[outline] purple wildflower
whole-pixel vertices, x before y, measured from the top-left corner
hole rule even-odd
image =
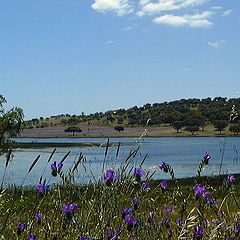
[[[36,240],[36,235],[34,234],[30,234],[27,238],[27,240]]]
[[[42,214],[39,212],[38,211],[35,215],[35,219],[38,224],[40,224],[42,220]]]
[[[177,221],[177,225],[180,226],[184,223],[183,222],[181,218],[180,217]]]
[[[216,226],[220,225],[222,222],[220,220],[216,220],[215,223]]]
[[[19,236],[22,232],[23,234],[23,232],[25,229],[25,224],[21,223],[17,225],[17,233]]]
[[[36,191],[41,194],[46,194],[48,192],[50,185],[43,183],[39,183],[36,187]]]
[[[137,209],[140,203],[140,200],[139,199],[135,197],[135,198],[132,199],[132,204],[135,210]]]
[[[78,236],[77,240],[93,240],[93,238],[92,237],[80,235],[81,236]]]
[[[134,173],[134,175],[136,179],[136,181],[139,181],[137,182],[141,181],[141,178],[144,174],[145,173],[143,169],[141,168],[135,168]]]
[[[193,235],[194,239],[198,240],[203,238],[204,232],[203,228],[201,226],[197,226],[195,225],[193,229]]]
[[[166,211],[166,213],[171,214],[172,212],[172,208],[168,206],[167,207],[166,206],[164,210]]]
[[[160,184],[160,186],[162,190],[166,190],[168,185],[168,182],[165,180],[163,180]]]
[[[233,185],[236,181],[236,177],[235,179],[234,175],[228,175],[227,178],[227,183],[231,185]]]
[[[206,190],[204,185],[200,184],[197,184],[194,188],[195,195],[197,198],[202,197]]]
[[[170,218],[169,217],[165,217],[162,222],[162,225],[168,228],[170,225]]]
[[[136,225],[137,225],[137,224],[139,221],[139,219],[135,219],[132,215],[127,215],[124,217],[124,221],[127,225],[127,228],[130,232],[132,228]]]
[[[104,177],[104,180],[108,186],[110,186],[114,179],[115,181],[118,177],[115,172],[114,170],[108,169],[104,174],[103,179]]]
[[[168,231],[168,236],[171,237],[172,237],[173,234],[173,230],[170,228]]]
[[[125,208],[121,210],[120,213],[122,214],[122,218],[126,217],[125,216],[130,214],[133,213],[133,209],[131,208]]]
[[[208,165],[209,160],[211,159],[211,155],[207,152],[206,151],[203,157],[203,161],[205,165]]]
[[[69,219],[72,219],[72,217],[74,213],[77,209],[77,204],[75,203],[67,203],[69,204],[64,204],[63,211],[64,216]]]
[[[63,166],[63,163],[61,162],[58,163],[55,161],[51,164],[52,176],[56,177],[54,176],[58,176],[57,175],[61,170]]]
[[[161,169],[159,170],[162,170],[167,173],[168,171],[168,165],[164,162],[163,162],[157,166]]]
[[[237,224],[234,229],[234,230],[237,235],[239,235],[240,231],[240,225],[238,224]]]
[[[141,185],[141,189],[145,191],[151,190],[150,189],[150,187],[148,183],[147,182],[143,182]]]
[[[209,192],[205,192],[204,191],[203,196],[207,202],[209,204],[213,204],[214,202],[211,196],[211,193]]]

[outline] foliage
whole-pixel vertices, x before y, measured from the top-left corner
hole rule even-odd
[[[124,131],[124,127],[120,125],[119,126],[115,126],[114,129],[120,133],[122,131]]]
[[[24,121],[23,120],[24,116],[22,108],[14,107],[7,111],[5,110],[3,105],[8,102],[6,100],[3,96],[0,95],[0,155],[5,152],[7,151],[11,144],[9,140],[7,140],[6,136],[12,137],[16,137],[20,132],[23,126]]]
[[[83,240],[138,239],[143,240],[147,239],[172,240],[178,239],[195,240],[218,239],[222,240],[239,239],[240,235],[240,224],[239,213],[240,185],[237,177],[233,175],[203,178],[200,173],[211,164],[211,155],[206,152],[200,161],[195,178],[181,181],[175,178],[174,171],[170,165],[164,162],[157,166],[156,171],[161,171],[162,179],[158,181],[152,181],[151,177],[154,173],[144,168],[145,157],[136,165],[132,165],[140,157],[139,148],[129,153],[119,169],[103,168],[102,178],[86,185],[76,184],[75,180],[78,174],[77,168],[84,164],[86,158],[81,154],[69,170],[65,169],[64,162],[70,152],[59,162],[51,161],[54,152],[50,155],[48,173],[61,180],[61,184],[48,185],[48,180],[41,177],[34,190],[21,187],[10,187],[3,190],[0,196],[0,211],[5,214],[0,214],[0,235],[2,239],[72,239]],[[34,167],[40,156],[38,156],[31,165],[25,179]],[[105,157],[109,157],[106,146]],[[169,176],[172,180],[166,180]]]
[[[227,99],[223,97],[217,97],[212,99],[211,98],[199,99],[195,98],[189,99],[182,99],[169,102],[157,103],[152,104],[148,103],[140,107],[134,106],[128,109],[121,108],[104,112],[98,112],[87,115],[81,113],[79,116],[66,114],[62,114],[49,119],[54,124],[65,125],[66,122],[69,125],[76,125],[81,122],[86,123],[90,121],[96,124],[107,125],[112,125],[121,124],[131,126],[145,126],[147,122],[151,126],[157,126],[161,124],[169,124],[173,126],[174,122],[180,121],[184,123],[185,126],[200,126],[204,131],[204,126],[217,120],[223,120],[227,121],[230,119],[234,119],[234,121],[239,121],[237,116],[240,114],[240,98]],[[42,124],[35,121],[34,124]],[[64,119],[63,123],[60,119]],[[152,119],[149,122],[148,119]]]
[[[240,124],[236,124],[234,125],[233,125],[229,127],[229,131],[237,135],[240,133]]]
[[[177,130],[177,134],[179,131],[184,125],[182,121],[177,121],[172,123],[172,127]]]
[[[186,131],[191,132],[192,136],[196,131],[199,131],[199,126],[186,126],[185,129]]]
[[[82,129],[76,126],[73,126],[69,127],[64,130],[65,132],[69,132],[72,133],[73,137],[74,136],[76,132],[82,132]]]
[[[213,120],[213,125],[216,130],[219,131],[220,135],[221,134],[223,130],[227,127],[228,123],[226,120],[215,120],[214,122]]]

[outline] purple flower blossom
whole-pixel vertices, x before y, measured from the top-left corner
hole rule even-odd
[[[166,207],[165,208],[166,213],[171,214],[172,212],[172,208],[168,206]]]
[[[235,179],[234,175],[228,175],[227,178],[227,183],[231,185],[235,183],[236,181],[236,177]]]
[[[240,232],[240,225],[238,224],[237,223],[234,229],[234,231],[238,236]]]
[[[202,197],[206,190],[204,185],[200,184],[197,184],[194,188],[195,195],[197,198]]]
[[[216,220],[215,223],[216,226],[220,225],[222,222],[220,220]]]
[[[42,220],[42,214],[39,212],[38,211],[35,215],[35,218],[36,222],[40,224]]]
[[[162,225],[166,227],[169,227],[170,222],[170,218],[169,217],[165,217],[162,222]]]
[[[145,191],[151,190],[150,189],[150,187],[148,183],[147,182],[143,182],[141,185],[141,189]]]
[[[127,229],[130,231],[134,226],[138,224],[140,220],[137,218],[135,218],[131,215],[127,215],[124,217],[124,221],[127,225]]]
[[[39,183],[36,187],[36,191],[41,194],[46,194],[48,192],[50,185],[43,183]]]
[[[115,172],[114,170],[108,169],[104,174],[103,179],[104,177],[104,180],[109,187],[113,181],[114,180],[118,179],[118,177]]]
[[[81,236],[78,236],[77,240],[93,240],[93,238],[92,237],[80,235]]]
[[[197,226],[195,225],[193,229],[193,235],[194,239],[198,240],[203,238],[204,232],[203,228],[201,226]]]
[[[132,199],[132,204],[133,206],[138,205],[139,205],[140,201],[139,199],[135,197],[135,198]]]
[[[36,240],[36,235],[34,234],[30,234],[27,238],[27,240]]]
[[[203,157],[203,160],[205,165],[208,165],[209,160],[211,159],[211,155],[207,152],[206,151]]]
[[[209,204],[213,204],[214,202],[211,196],[211,193],[209,192],[205,192],[204,191],[203,196],[207,202]]]
[[[125,208],[121,210],[120,213],[122,214],[122,218],[123,218],[127,215],[133,213],[133,209],[131,208]]]
[[[67,203],[69,204],[64,204],[63,211],[64,216],[69,219],[72,219],[72,217],[74,213],[77,209],[77,204],[75,203]]]
[[[17,225],[17,233],[19,236],[22,232],[23,234],[23,232],[25,229],[25,224],[21,223]]]
[[[54,176],[58,176],[57,175],[61,170],[63,166],[63,163],[60,162],[58,163],[55,161],[51,164],[52,176],[56,177]]]
[[[177,223],[178,226],[180,226],[184,223],[183,222],[181,218],[179,218],[176,223]]]
[[[172,237],[173,234],[173,230],[170,228],[168,231],[168,236],[171,237]]]
[[[141,178],[144,174],[145,173],[143,169],[141,168],[135,168],[134,171],[134,175],[136,179],[137,182],[138,180],[138,183],[141,179]]]
[[[168,182],[166,180],[162,180],[164,181],[160,182],[160,186],[162,190],[166,190],[168,185]]]
[[[162,170],[167,173],[168,171],[168,165],[164,162],[163,162],[157,166],[161,169],[159,170]]]

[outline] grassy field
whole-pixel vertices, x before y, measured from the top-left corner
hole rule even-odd
[[[138,137],[142,136],[147,137],[151,137],[182,136],[220,136],[218,131],[215,131],[212,125],[209,125],[205,127],[204,131],[200,130],[193,135],[189,132],[182,130],[178,133],[172,127],[167,125],[163,125],[158,127],[125,127],[124,131],[119,133],[113,127],[109,127],[99,126],[88,127],[84,125],[78,125],[82,129],[82,133],[75,133],[75,137]],[[25,129],[21,132],[20,137],[61,137],[72,137],[72,134],[64,132],[66,128],[65,126],[57,126],[51,127],[28,129]],[[222,132],[222,136],[234,135],[227,130]]]
[[[132,240],[137,239],[159,239],[163,240],[170,239],[212,239],[235,240],[240,239],[240,190],[240,184],[236,175],[223,176],[201,177],[202,170],[211,164],[211,156],[207,153],[199,157],[199,164],[195,178],[181,180],[175,179],[174,170],[168,163],[160,163],[155,171],[161,171],[162,178],[157,181],[151,180],[153,172],[149,172],[144,167],[145,156],[137,162],[139,149],[134,149],[128,154],[120,167],[116,169],[106,167],[106,162],[108,158],[108,145],[103,157],[102,172],[102,177],[86,185],[74,182],[85,159],[81,154],[71,168],[63,173],[64,165],[67,155],[57,162],[52,161],[53,152],[50,156],[46,170],[50,174],[48,179],[40,179],[33,188],[27,188],[11,186],[4,187],[4,176],[1,183],[0,201],[0,239],[26,239],[30,240],[39,239],[97,240],[124,239]],[[51,178],[61,178],[61,184],[48,185]],[[30,173],[39,159],[35,159],[25,177]],[[5,166],[6,172],[9,162],[8,157]],[[163,180],[170,175],[171,181]]]

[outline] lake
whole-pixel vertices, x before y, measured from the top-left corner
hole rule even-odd
[[[131,164],[135,166],[139,164],[146,154],[149,154],[144,164],[144,169],[152,171],[156,170],[153,179],[168,179],[169,175],[157,169],[157,165],[163,161],[171,165],[174,169],[176,177],[180,178],[191,177],[195,176],[198,165],[206,151],[212,155],[209,165],[204,168],[202,175],[218,175],[219,173],[221,159],[223,159],[221,174],[232,173],[240,173],[240,158],[238,154],[240,147],[240,142],[238,137],[227,137],[223,138],[215,137],[162,137],[160,138],[111,138],[109,142],[117,144],[120,140],[121,145],[118,158],[116,155],[117,146],[110,146],[108,153],[105,159],[106,164],[106,168],[112,168],[117,169],[126,158],[131,150],[140,147],[138,155],[133,159]],[[72,151],[64,163],[64,171],[66,172],[78,158],[81,151],[86,158],[86,162],[78,167],[78,172],[76,176],[76,180],[81,183],[87,183],[95,178],[98,180],[102,175],[102,167],[104,159],[105,147],[86,147],[82,148],[74,147],[68,147],[64,148],[58,148],[51,162],[47,165],[47,161],[54,148],[34,149],[18,149],[14,151],[14,157],[7,168],[5,180],[5,185],[13,184],[28,186],[35,186],[42,175],[50,183],[60,182],[59,177],[53,178],[51,175],[50,164],[54,161],[60,161],[67,152]],[[70,143],[68,142],[99,143],[106,144],[107,138],[43,138],[39,139],[35,138],[18,138],[14,141],[21,142],[57,142]],[[2,179],[4,172],[5,160],[4,156],[0,156],[0,179]],[[27,176],[26,174],[33,161],[40,153],[41,157],[31,172]]]

